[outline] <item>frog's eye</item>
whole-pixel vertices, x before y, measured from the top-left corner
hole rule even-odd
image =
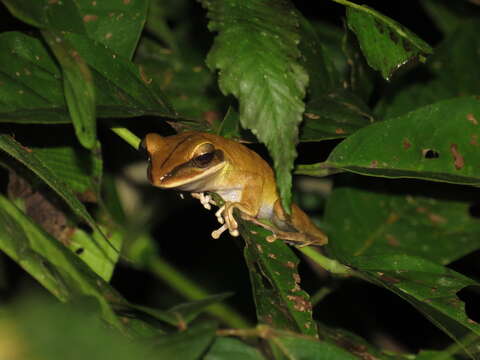
[[[215,153],[214,151],[211,151],[198,156],[193,159],[193,164],[194,162],[195,166],[202,168],[207,167],[212,161],[214,159]]]

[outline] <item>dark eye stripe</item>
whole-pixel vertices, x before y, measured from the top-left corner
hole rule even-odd
[[[213,152],[209,152],[207,153],[206,153],[196,157],[192,160],[194,165],[199,167],[202,168],[208,166],[214,158],[215,153]]]

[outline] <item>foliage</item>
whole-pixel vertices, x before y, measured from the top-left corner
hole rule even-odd
[[[307,9],[304,3],[287,0],[121,0],[2,0],[4,25],[0,38],[0,159],[2,182],[0,201],[0,293],[6,293],[0,318],[0,358],[18,359],[40,358],[203,359],[428,359],[480,358],[480,331],[478,307],[478,251],[480,247],[480,87],[480,10],[476,1],[421,1],[411,7],[416,16],[402,17],[397,6],[388,2],[361,5],[345,0],[324,1],[325,11]],[[147,186],[144,163],[133,148],[148,131],[170,134],[174,131],[202,130],[253,143],[260,152],[264,144],[273,164],[283,207],[289,213],[292,200],[292,172],[314,178],[298,182],[293,195],[329,235],[329,244],[323,249],[296,249],[280,241],[267,242],[269,231],[241,220],[241,240],[207,240],[213,216],[193,207]],[[396,310],[398,299],[402,298],[452,340],[429,328],[431,341],[422,340],[422,317],[416,317],[404,328],[393,320],[408,310]],[[387,308],[387,330],[374,314]],[[365,302],[364,288],[375,294]]]

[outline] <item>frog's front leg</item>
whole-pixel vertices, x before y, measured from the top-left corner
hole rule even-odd
[[[218,238],[224,231],[229,230],[229,233],[233,236],[239,236],[238,224],[233,215],[234,209],[237,209],[243,214],[254,217],[258,214],[261,205],[263,186],[263,178],[255,174],[250,174],[246,179],[246,183],[242,188],[242,192],[240,197],[240,201],[226,201],[218,210],[215,215],[216,215],[217,219],[222,225],[219,229],[215,230],[212,234],[212,238]]]
[[[204,192],[199,192],[201,193],[191,193],[191,196],[194,198],[199,199],[200,203],[203,205],[205,209],[210,210],[211,210],[211,205],[216,205],[216,203],[208,193],[206,196]]]

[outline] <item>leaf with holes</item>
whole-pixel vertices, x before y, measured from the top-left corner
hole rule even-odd
[[[301,121],[304,110],[303,100],[308,82],[308,75],[299,62],[300,53],[297,47],[300,40],[299,27],[299,14],[288,1],[282,0],[259,1],[255,0],[231,0],[223,1],[201,1],[208,10],[209,30],[218,32],[207,59],[210,68],[219,70],[219,85],[224,94],[232,94],[238,99],[240,107],[240,120],[243,126],[252,130],[261,142],[265,143],[273,159],[283,206],[289,213],[291,201],[291,172],[296,155],[295,146],[298,140],[298,126]]]
[[[258,321],[272,326],[279,329],[284,329],[316,337],[316,325],[312,318],[312,305],[308,295],[300,286],[300,278],[297,268],[299,260],[284,242],[279,239],[272,243],[265,239],[270,232],[258,226],[242,221],[241,226],[241,233],[246,243],[244,254],[249,271],[256,307]]]
[[[480,157],[480,100],[476,97],[462,97],[443,101],[421,108],[404,115],[371,125],[358,131],[338,145],[323,165],[366,175],[393,178],[406,177],[461,184],[480,185],[480,168],[478,164]]]
[[[363,53],[366,58],[369,65],[380,72],[385,79],[389,80],[396,71],[406,64],[416,61],[425,62],[427,55],[433,52],[430,46],[410,31],[395,21],[366,6],[355,5],[347,8],[347,23],[349,27],[356,35],[359,41]]]

